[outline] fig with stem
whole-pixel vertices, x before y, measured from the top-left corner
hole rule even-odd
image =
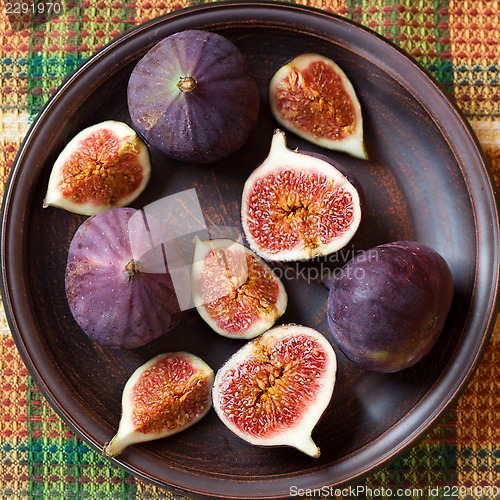
[[[104,445],[104,454],[109,457],[117,456],[127,447],[133,444],[164,438],[180,432],[193,425],[206,415],[212,406],[211,391],[214,375],[212,369],[196,355],[185,352],[173,352],[158,355],[135,370],[124,387],[122,398],[122,415],[117,432],[110,442]]]

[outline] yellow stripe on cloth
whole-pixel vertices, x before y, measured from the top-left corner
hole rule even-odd
[[[500,363],[498,335],[499,331],[499,325],[497,321],[496,332],[473,379],[458,401],[457,414],[457,456],[458,490],[459,497],[490,499],[498,499],[498,454],[500,450],[500,428],[499,424],[500,402],[498,398],[500,379]],[[493,486],[497,484],[496,495]]]
[[[1,400],[2,409],[0,430],[3,454],[3,459],[0,465],[0,473],[5,482],[18,497],[27,495],[29,471],[28,467],[27,452],[22,445],[27,442],[28,434],[28,424],[26,395],[28,380],[28,373],[22,361],[6,323],[2,308],[0,323],[0,371],[2,375]]]
[[[28,112],[19,111],[15,109],[5,112],[1,104],[4,97],[0,92],[0,199],[2,198],[9,173],[13,163],[21,142],[21,138],[25,136],[29,126],[29,117]]]
[[[451,42],[451,50],[455,73],[454,81],[455,97],[459,105],[466,114],[479,116],[500,116],[500,101],[498,91],[498,85],[493,82],[498,80],[498,65],[500,58],[500,34],[498,12],[498,2],[484,2],[455,0],[450,2],[449,8],[450,16],[449,26]]]
[[[500,188],[500,117],[495,118],[489,117],[485,117],[483,118],[470,118],[469,121],[490,163],[497,186]]]
[[[138,25],[160,16],[164,15],[172,11],[191,6],[192,2],[188,0],[184,0],[176,1],[168,0],[164,2],[158,2],[147,0],[137,0],[135,4],[135,24]]]

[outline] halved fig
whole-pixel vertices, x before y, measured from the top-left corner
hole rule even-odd
[[[278,129],[274,134],[269,154],[262,164],[251,174],[245,183],[242,196],[241,216],[244,233],[252,250],[266,260],[273,261],[298,261],[332,253],[344,247],[356,233],[361,220],[361,203],[359,194],[354,184],[336,167],[320,156],[290,150],[286,146],[285,134]]]
[[[137,198],[149,182],[151,167],[148,148],[132,128],[122,122],[110,120],[88,127],[76,135],[64,148],[54,163],[49,180],[47,192],[44,199],[44,207],[55,206],[81,215],[93,215],[108,209],[128,205]]]
[[[307,53],[298,56],[279,69],[272,78],[269,85],[269,100],[272,113],[280,125],[307,140],[329,149],[341,151],[362,159],[367,158],[363,137],[363,127],[361,107],[352,83],[342,69],[332,60],[322,55],[314,53]]]
[[[299,325],[289,324],[272,328],[259,337],[247,343],[234,354],[217,372],[213,387],[213,406],[221,421],[238,436],[251,444],[266,446],[292,446],[312,457],[319,457],[320,451],[312,439],[311,433],[331,400],[335,383],[337,362],[333,348],[323,335],[314,329]]]
[[[75,233],[69,248],[65,277],[66,294],[72,315],[82,330],[91,339],[104,346],[116,348],[135,348],[150,342],[173,329],[180,320],[181,313],[165,257],[162,245],[153,246],[152,241],[162,233],[164,227],[158,220],[140,210],[124,207],[109,210],[86,219]]]
[[[200,163],[215,162],[237,151],[248,139],[257,122],[260,100],[256,82],[250,74],[244,56],[232,41],[219,34],[202,30],[185,30],[173,34],[160,41],[143,56],[131,73],[127,91],[129,112],[135,127],[150,145],[170,157],[183,161]]]
[[[110,457],[118,455],[127,447],[133,444],[164,438],[180,432],[188,428],[205,416],[212,406],[211,392],[214,376],[213,370],[201,359],[193,354],[185,352],[172,352],[158,355],[136,369],[125,385],[122,397],[122,414],[117,432],[110,442],[105,444],[103,450],[105,455]]]
[[[255,337],[272,327],[278,318],[285,312],[287,304],[287,294],[283,284],[268,265],[247,247],[229,239],[202,240],[196,237],[195,244],[194,261],[192,271],[193,299],[200,315],[212,329],[221,335],[233,338],[247,339]]]

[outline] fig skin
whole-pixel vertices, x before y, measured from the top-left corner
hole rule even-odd
[[[303,261],[335,252],[347,245],[358,229],[362,216],[361,198],[354,182],[331,162],[318,155],[290,149],[286,146],[285,133],[278,129],[274,133],[268,155],[246,180],[242,193],[241,212],[242,227],[250,248],[263,259],[270,261]]]
[[[316,53],[305,53],[297,56],[280,68],[271,78],[268,89],[270,107],[273,115],[280,126],[311,142],[327,149],[340,151],[361,159],[367,159],[367,153],[364,145],[362,109],[353,85],[343,70],[332,59]]]
[[[186,162],[205,163],[215,162],[228,156],[241,148],[248,139],[257,122],[260,105],[260,100],[257,85],[249,72],[243,55],[231,41],[216,33],[200,30],[185,30],[169,36],[158,43],[140,60],[132,72],[128,85],[128,107],[134,126],[150,145],[170,157]]]
[[[161,246],[151,247],[150,232],[155,231],[160,235],[161,225],[151,217],[147,217],[147,227],[142,211],[127,207],[108,210],[85,220],[75,233],[69,248],[65,277],[66,294],[71,312],[76,322],[89,338],[106,347],[131,349],[144,345],[171,330],[180,320],[181,314],[169,272],[163,257]]]
[[[320,332],[302,325],[287,324],[274,327],[247,343],[231,356],[216,373],[212,393],[214,410],[226,427],[242,439],[254,445],[265,446],[291,446],[314,458],[320,457],[320,450],[310,436],[331,400],[335,384],[337,365],[336,355],[330,343]]]
[[[158,355],[136,369],[125,385],[122,396],[122,414],[117,432],[110,442],[103,445],[104,456],[113,457],[119,454],[130,445],[164,438],[186,430],[204,417],[212,407],[211,392],[214,376],[213,369],[197,356],[187,352],[172,352]]]
[[[91,216],[109,209],[128,205],[140,195],[149,183],[151,170],[149,151],[146,145],[133,129],[123,122],[110,120],[90,126],[78,133],[63,149],[53,165],[43,206],[52,206],[64,209],[74,213]]]
[[[398,241],[377,246],[355,257],[342,268],[340,272],[327,283],[330,287],[328,302],[328,321],[331,333],[335,342],[348,358],[368,370],[390,373],[410,367],[426,356],[434,346],[444,326],[453,298],[454,288],[451,270],[443,257],[428,246],[412,241]]]
[[[286,310],[288,298],[284,285],[267,264],[248,248],[241,244],[228,239],[201,240],[196,237],[195,242],[194,262],[192,267],[193,287],[193,298],[198,312],[204,320],[216,333],[229,338],[248,339],[254,338],[270,328]],[[213,262],[208,268],[205,259],[213,254],[218,255],[217,264]]]

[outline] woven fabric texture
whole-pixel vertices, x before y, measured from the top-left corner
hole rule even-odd
[[[468,119],[490,161],[496,182],[500,184],[500,2],[493,0],[307,0],[299,2],[344,16],[376,31],[409,53],[440,82]],[[203,2],[182,0],[64,0],[62,12],[50,15],[42,22],[31,15],[7,14],[5,4],[0,11],[0,194],[3,190],[17,151],[30,124],[66,76],[103,45],[130,28],[165,13]],[[112,465],[75,436],[49,406],[29,375],[20,357],[1,308],[0,317],[0,394],[2,409],[0,416],[0,499],[45,498],[60,499],[172,499],[181,497],[138,480]],[[497,498],[500,481],[500,375],[499,353],[500,327],[497,323],[491,342],[479,367],[469,386],[438,425],[418,444],[395,462],[364,480],[365,490],[357,498]],[[396,487],[407,490],[397,496]]]

